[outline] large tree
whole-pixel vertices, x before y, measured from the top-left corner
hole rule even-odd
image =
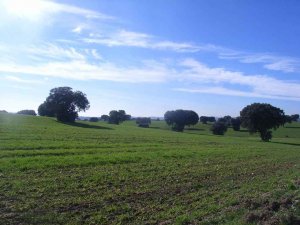
[[[286,117],[285,116],[284,111],[269,104],[256,103],[252,103],[254,104],[249,105],[242,109],[240,113],[241,125],[249,130],[250,133],[260,132],[260,136],[263,141],[269,141],[272,137],[272,133],[269,129],[276,129],[280,126],[284,125],[286,121]]]
[[[189,110],[183,110],[179,109],[181,110],[169,111],[168,111],[164,114],[164,118],[167,124],[171,126],[172,126],[172,130],[181,132],[183,131],[185,126],[188,125],[194,125],[198,123],[199,118],[198,114],[193,111]]]
[[[78,112],[83,111],[89,109],[89,102],[85,94],[80,91],[74,91],[69,87],[57,87],[59,88],[54,88],[50,90],[50,94],[49,95],[44,103],[40,105],[39,110],[40,115],[44,115],[48,116],[55,115],[58,121],[67,122],[74,122],[78,116]]]

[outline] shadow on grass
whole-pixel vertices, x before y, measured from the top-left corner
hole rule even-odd
[[[296,146],[300,146],[300,144],[296,143],[291,143],[283,142],[271,141],[270,143],[282,144],[287,145]]]
[[[203,131],[206,129],[198,128],[185,128],[185,130],[190,131]]]
[[[95,129],[100,129],[113,130],[112,128],[99,126],[95,125],[92,125],[83,123],[73,122],[75,123],[66,122],[62,122],[56,121],[59,123],[71,126],[84,128]]]
[[[285,128],[300,129],[300,127],[294,127],[286,126]]]
[[[163,129],[160,127],[151,127],[151,126],[148,128],[155,129]]]

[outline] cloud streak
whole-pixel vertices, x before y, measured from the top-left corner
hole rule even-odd
[[[90,37],[81,39],[86,43],[93,44],[97,44],[104,45],[110,47],[121,47],[119,46],[128,47],[136,47],[152,49],[166,50],[170,50],[178,52],[196,52],[202,50],[212,48],[209,45],[200,47],[190,43],[182,43],[170,41],[161,41],[157,38],[151,35],[135,32],[124,30],[119,30],[119,31],[112,33],[108,35],[95,34],[91,33]]]

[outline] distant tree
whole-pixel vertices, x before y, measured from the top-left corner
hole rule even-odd
[[[9,113],[5,110],[0,110],[0,113]]]
[[[45,102],[39,107],[42,115],[50,115],[54,114],[58,121],[67,122],[75,122],[75,120],[78,116],[78,112],[83,111],[89,109],[89,102],[85,94],[79,91],[74,91],[69,87],[60,87],[56,88],[50,89],[50,93]]]
[[[18,112],[17,113],[17,114],[28,115],[36,116],[37,115],[35,111],[33,110],[22,110]]]
[[[237,118],[231,118],[231,125],[233,129],[233,130],[237,131],[241,130],[240,129],[241,122],[240,117],[235,117]]]
[[[100,119],[104,121],[108,121],[109,120],[109,116],[107,115],[101,115]]]
[[[199,119],[199,117],[197,113],[191,110],[187,110],[186,113],[187,118],[185,119],[187,120],[186,123],[187,126],[196,125],[198,123]]]
[[[209,116],[201,116],[200,118],[200,122],[204,123],[202,124],[207,124],[207,122],[216,122],[216,121],[215,117]]]
[[[95,117],[90,117],[89,120],[91,122],[98,122],[99,120],[99,118]]]
[[[127,114],[126,113],[124,110],[112,110],[111,112],[110,110],[108,122],[112,124],[117,124],[117,126],[120,122],[121,123],[126,120],[130,120],[131,118],[131,116]]]
[[[250,133],[260,132],[260,136],[263,141],[269,141],[272,137],[272,133],[269,129],[276,129],[280,126],[283,126],[286,121],[286,117],[285,116],[284,111],[269,104],[256,103],[252,103],[254,104],[249,105],[242,109],[240,113],[241,123],[242,126],[248,129]]]
[[[221,120],[219,120],[213,124],[211,128],[211,131],[214,133],[212,134],[219,135],[224,135],[227,130],[227,126],[225,122]]]
[[[182,132],[184,129],[185,125],[193,125],[197,123],[199,118],[198,114],[190,110],[177,110],[173,111],[167,111],[164,116],[164,118],[166,122],[169,126],[172,126],[172,130]],[[196,122],[196,117],[198,118]]]
[[[151,118],[149,117],[140,117],[136,118],[136,125],[137,123],[139,127],[141,127],[148,128],[151,123]]]
[[[49,103],[45,101],[45,102],[41,104],[38,108],[38,114],[41,116],[55,117],[55,114],[54,109],[52,109]]]
[[[295,114],[291,115],[291,117],[292,121],[296,121],[295,122],[299,120],[299,114]]]
[[[285,116],[285,123],[292,123],[293,119],[292,120],[292,116],[286,115]]]

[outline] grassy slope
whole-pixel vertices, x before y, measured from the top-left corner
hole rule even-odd
[[[0,114],[0,221],[5,224],[46,224],[50,223],[61,224],[114,224],[118,223],[139,224],[182,224],[190,222],[196,224],[243,224],[248,213],[268,210],[265,202],[280,201],[288,195],[295,199],[299,196],[300,150],[300,123],[291,124],[274,132],[274,137],[271,143],[262,143],[257,136],[251,136],[246,132],[236,132],[229,130],[225,136],[214,136],[209,133],[209,125],[199,125],[182,133],[170,132],[163,122],[152,122],[152,129],[137,128],[133,122],[127,122],[118,126],[100,122],[96,123],[82,122],[76,126],[58,123],[54,119],[19,115]],[[282,217],[289,211],[300,210],[294,207],[276,212],[268,211],[270,219]]]

